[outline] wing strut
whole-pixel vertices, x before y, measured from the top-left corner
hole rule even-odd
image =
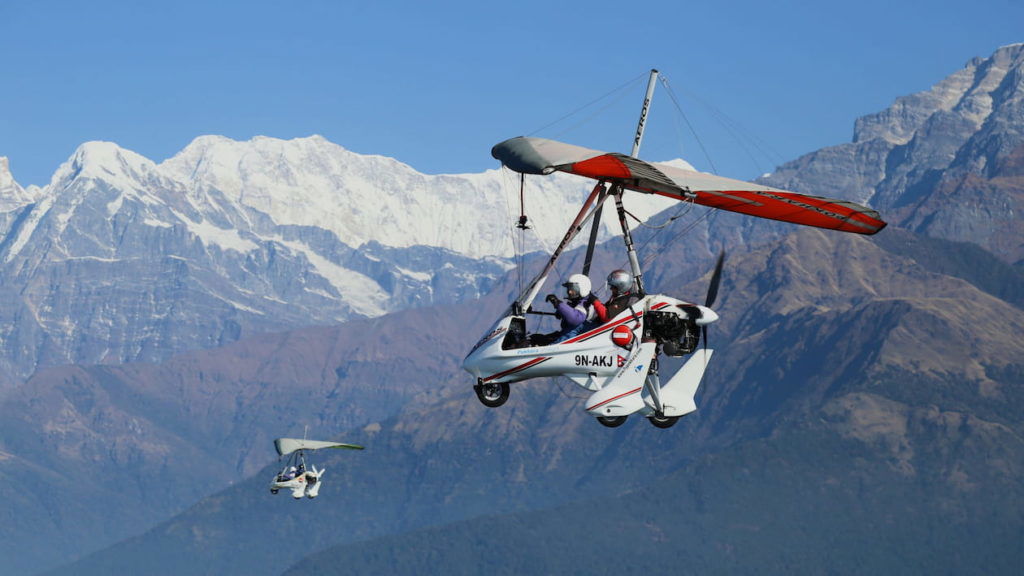
[[[643,296],[645,292],[643,284],[642,273],[635,248],[626,218],[626,212],[622,203],[623,190],[621,186],[614,185],[612,194],[614,195],[617,212],[628,256],[632,274],[634,278],[635,286],[638,295]]]
[[[599,183],[603,190],[597,199],[588,242],[586,254],[582,271],[582,274],[589,277],[589,273],[593,258],[594,251],[599,230],[604,203],[607,197],[607,190],[603,181]]]
[[[566,232],[563,238],[552,254],[544,268],[534,279],[527,288],[523,291],[512,305],[512,312],[517,315],[522,315],[529,307],[547,276],[553,268],[560,255],[593,216],[595,211],[591,210],[597,198],[607,194],[604,182],[599,182],[590,194],[574,220]]]

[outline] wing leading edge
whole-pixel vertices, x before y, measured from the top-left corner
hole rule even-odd
[[[650,163],[621,154],[603,152],[541,138],[517,137],[498,144],[492,150],[492,156],[514,171],[531,174],[548,174],[559,171],[617,184],[626,189],[684,200],[688,196],[697,204],[763,218],[866,235],[875,234],[887,225],[876,210],[851,202],[802,194],[657,163]]]
[[[279,455],[283,456],[291,453],[297,450],[314,450],[332,448],[354,449],[363,450],[363,446],[351,444],[322,441],[287,438],[279,438],[274,440],[275,447]]]

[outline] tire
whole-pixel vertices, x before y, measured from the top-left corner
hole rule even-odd
[[[278,493],[278,489],[271,489],[270,492],[275,495]]]
[[[627,420],[628,416],[612,416],[610,417],[598,416],[597,421],[605,427],[614,428],[621,426]]]
[[[666,416],[658,417],[657,415],[653,415],[648,417],[652,425],[658,428],[665,429],[669,428],[675,425],[680,418],[679,416],[668,417]]]
[[[508,399],[510,392],[508,383],[482,383],[474,386],[476,394],[481,403],[490,408],[495,408],[504,404]]]

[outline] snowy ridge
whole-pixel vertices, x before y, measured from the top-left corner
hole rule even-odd
[[[4,212],[15,209],[35,201],[38,198],[40,190],[38,187],[32,187],[28,190],[23,189],[14,179],[9,168],[9,161],[7,157],[0,156],[0,212]]]
[[[859,118],[855,125],[854,143],[865,142],[877,137],[895,145],[904,145],[909,143],[928,121],[938,114],[953,113],[959,118],[971,122],[974,129],[980,128],[993,112],[993,94],[999,91],[1010,70],[1019,68],[1024,50],[1024,42],[1001,47],[989,58],[975,58],[968,62],[965,67],[939,82],[929,90],[899,98],[886,110]]]
[[[285,141],[261,136],[244,143],[217,136],[199,137],[181,152],[158,167],[162,175],[185,185],[196,204],[210,203],[242,213],[250,209],[266,215],[279,225],[313,226],[329,230],[350,245],[359,246],[372,240],[391,247],[422,245],[446,248],[471,257],[494,255],[508,257],[514,253],[510,231],[518,213],[510,214],[509,194],[518,198],[518,181],[498,169],[479,174],[453,175],[422,175],[403,163],[384,157],[355,154],[318,136]],[[574,214],[591,185],[581,178],[563,177],[538,179],[528,183],[527,204],[533,208],[529,216],[551,244]],[[638,196],[631,201],[631,211],[643,218],[669,206],[672,202],[659,198]],[[540,249],[539,241],[528,249]],[[605,223],[615,224],[611,216]]]
[[[261,224],[315,227],[330,231],[347,244],[356,248],[372,240],[391,247],[430,246],[447,249],[474,258],[489,256],[510,257],[514,254],[513,225],[519,216],[518,176],[500,168],[479,174],[424,175],[391,158],[356,154],[317,136],[286,140],[258,136],[245,143],[219,136],[200,136],[173,157],[159,164],[109,142],[86,142],[56,171],[49,185],[39,190],[38,196],[60,196],[49,205],[57,209],[62,225],[72,218],[79,203],[96,188],[118,192],[105,205],[110,217],[119,212],[126,196],[153,207],[155,214],[147,220],[150,226],[167,226],[180,219],[205,243],[245,251],[253,246],[225,236],[230,228],[255,231]],[[584,179],[559,174],[551,177],[527,179],[526,206],[534,233],[527,237],[526,251],[538,250],[555,243],[593,185]],[[0,199],[13,209],[36,200],[16,184],[0,163]],[[672,205],[673,201],[653,196],[630,195],[629,210],[642,220]],[[607,210],[604,220],[604,239],[617,232],[616,216]],[[154,206],[179,207],[171,220]],[[68,196],[71,189],[78,191],[75,197]]]
[[[23,225],[19,227],[14,231],[15,235],[4,256],[4,262],[9,263],[17,256],[29,240],[34,232],[36,227],[43,216],[47,214],[53,203],[53,197],[44,197],[42,201],[37,205],[28,213]]]

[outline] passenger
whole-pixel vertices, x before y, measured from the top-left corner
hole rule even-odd
[[[635,303],[641,299],[634,292],[634,286],[633,279],[628,272],[620,269],[610,273],[607,279],[607,283],[612,294],[604,305],[604,315],[600,319],[602,323],[612,319]],[[598,311],[599,315],[601,310],[599,307]]]
[[[592,305],[597,300],[591,293],[591,282],[587,276],[580,274],[574,274],[562,285],[567,289],[566,300],[562,301],[555,294],[550,294],[544,299],[555,307],[555,316],[561,320],[561,327],[559,331],[547,334],[534,334],[530,336],[530,344],[536,346],[542,346],[560,342],[574,335],[574,331],[588,320],[594,317],[595,312]]]

